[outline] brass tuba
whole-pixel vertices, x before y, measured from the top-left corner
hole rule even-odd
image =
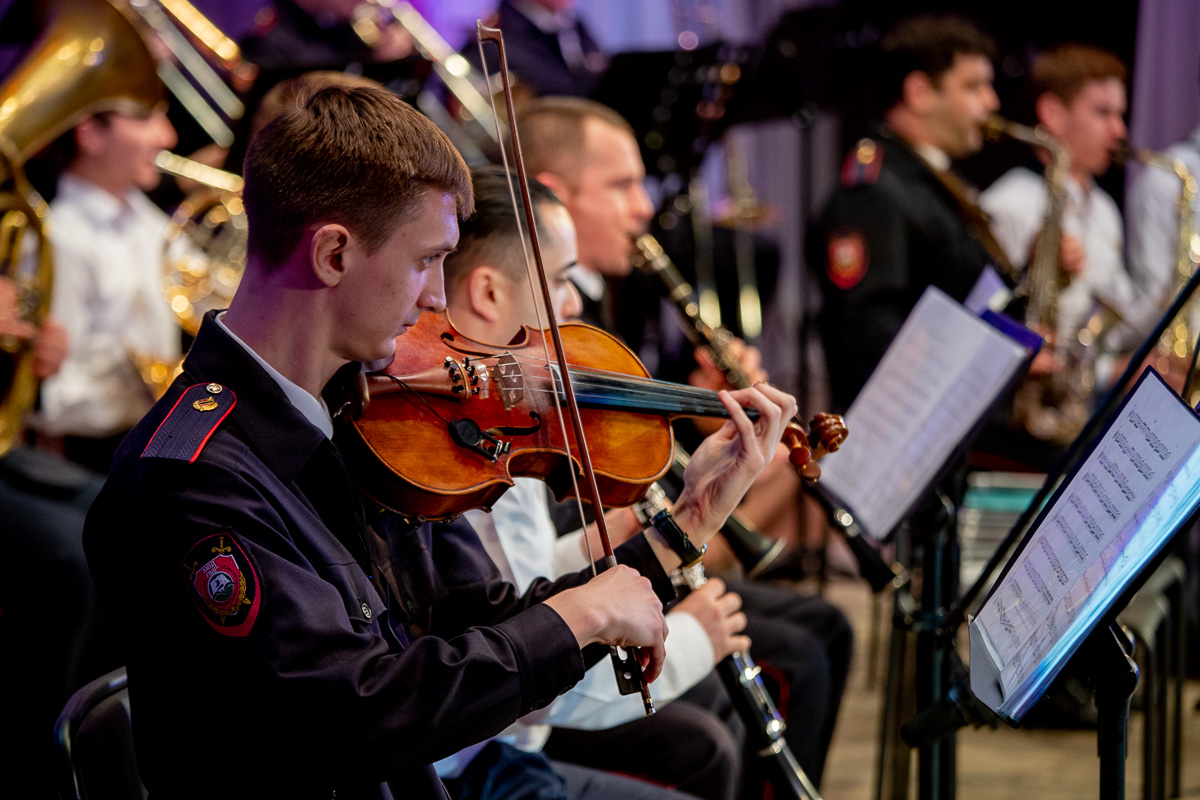
[[[23,166],[29,158],[90,115],[106,111],[147,112],[165,100],[164,88],[156,74],[155,62],[120,0],[55,0],[45,5],[41,35],[0,89],[0,271],[17,286],[20,318],[38,326],[49,308],[52,261],[45,225],[46,204],[25,179]],[[7,336],[0,340],[0,419],[0,456],[18,444],[26,415],[35,402],[37,388],[30,343]]]

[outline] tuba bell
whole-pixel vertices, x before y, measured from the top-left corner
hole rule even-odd
[[[16,284],[20,319],[39,326],[49,307],[52,260],[46,232],[46,204],[30,185],[22,169],[28,159],[90,115],[107,111],[145,113],[166,100],[163,86],[156,74],[155,63],[121,0],[53,0],[43,8],[42,32],[29,52],[0,87],[0,275]],[[0,341],[0,456],[18,444],[25,418],[36,400],[37,386],[30,343],[11,336]]]

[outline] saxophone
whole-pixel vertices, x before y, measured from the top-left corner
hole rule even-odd
[[[1070,159],[1065,147],[1040,126],[1032,128],[993,116],[984,128],[989,138],[1007,137],[1048,152],[1051,158],[1044,175],[1048,200],[1039,235],[1022,286],[1017,290],[1028,298],[1026,318],[1028,322],[1048,331],[1058,331],[1060,294],[1069,284],[1069,276],[1061,269],[1060,254],[1063,231],[1062,222],[1066,207]],[[1015,421],[1037,439],[1066,445],[1079,434],[1090,415],[1090,398],[1095,384],[1094,353],[1098,330],[1090,325],[1057,342],[1056,350],[1063,364],[1048,375],[1027,377],[1017,390],[1013,405]]]
[[[1176,263],[1171,295],[1164,300],[1168,305],[1190,278],[1200,259],[1200,241],[1197,237],[1195,215],[1198,189],[1197,181],[1183,161],[1155,151],[1130,148],[1127,142],[1114,156],[1116,163],[1126,163],[1132,158],[1146,166],[1166,171],[1180,181],[1180,193],[1176,201],[1177,215]],[[1164,376],[1168,373],[1173,359],[1183,360],[1191,357],[1200,321],[1200,299],[1193,297],[1184,307],[1159,340],[1158,347],[1159,357],[1155,366]],[[1200,401],[1200,392],[1194,391],[1192,398],[1185,398],[1191,406]]]

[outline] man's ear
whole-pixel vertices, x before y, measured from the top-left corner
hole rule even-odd
[[[902,96],[903,102],[918,114],[927,112],[933,105],[936,99],[937,89],[932,78],[926,72],[915,70],[904,77],[902,84]]]
[[[489,265],[480,265],[471,270],[463,282],[463,294],[473,315],[489,323],[495,323],[505,315],[510,301],[510,283],[501,271]]]
[[[319,227],[313,234],[310,247],[310,261],[313,272],[318,281],[329,288],[338,285],[345,276],[345,267],[343,260],[350,242],[350,234],[344,226],[336,223],[327,223]]]
[[[87,117],[76,126],[73,132],[74,141],[77,152],[81,155],[93,156],[102,145],[102,133],[105,126],[94,117]]]
[[[562,201],[566,201],[570,194],[566,183],[556,174],[548,171],[544,171],[537,174],[535,178],[549,189]]]
[[[1060,97],[1050,92],[1043,92],[1035,102],[1035,112],[1037,120],[1052,136],[1061,139],[1065,132],[1068,109]]]

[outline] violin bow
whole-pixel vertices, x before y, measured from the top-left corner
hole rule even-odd
[[[569,439],[565,435],[565,423],[562,418],[564,404],[574,432],[582,479],[582,487],[576,481],[576,495],[591,502],[604,555],[605,568],[616,567],[617,563],[607,528],[597,482],[587,446],[586,439],[554,310],[553,298],[545,270],[519,138],[502,31],[476,21],[481,63],[487,65],[482,46],[486,40],[494,42],[498,50],[498,61],[512,148],[512,158],[522,204],[523,216],[527,225],[535,270],[547,318],[545,322],[552,339],[565,403],[560,405],[555,401],[569,454]],[[656,712],[642,669],[638,648],[627,648],[623,655],[619,648],[611,645],[610,653],[620,694],[641,694],[647,716]],[[501,146],[501,152],[506,168],[508,159]],[[518,226],[522,214],[517,213]]]

